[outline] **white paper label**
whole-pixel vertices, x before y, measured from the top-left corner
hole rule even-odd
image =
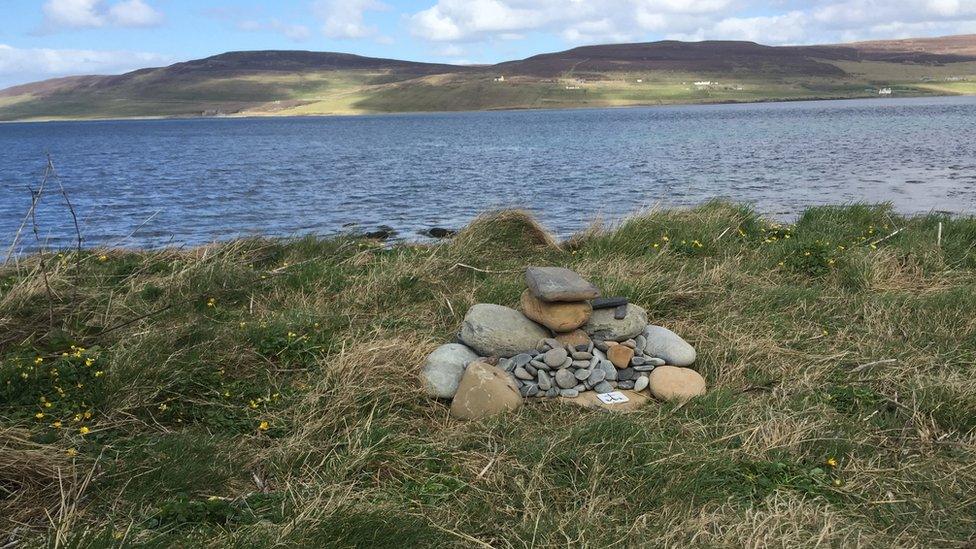
[[[603,394],[598,394],[597,396],[602,403],[606,404],[616,404],[628,402],[629,398],[621,392],[613,391],[615,392],[611,392]]]

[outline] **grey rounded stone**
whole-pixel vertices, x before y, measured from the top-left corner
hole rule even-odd
[[[524,397],[530,397],[534,396],[539,393],[539,388],[538,384],[532,383],[525,383],[520,389],[520,394]]]
[[[522,353],[515,356],[511,360],[517,367],[521,366],[525,366],[530,363],[534,356],[526,353]]]
[[[622,345],[636,350],[637,344],[636,346],[636,341],[632,339],[627,340],[620,343]]]
[[[602,361],[600,365],[600,369],[604,371],[606,375],[605,379],[609,381],[616,381],[618,378],[618,371],[612,363],[608,361]]]
[[[592,338],[602,340],[624,341],[636,337],[647,327],[647,314],[645,310],[638,306],[631,304],[628,308],[626,316],[619,320],[614,318],[614,309],[603,309],[595,310],[588,321],[582,328]],[[598,344],[597,348],[601,348]]]
[[[643,333],[647,340],[646,353],[664,360],[666,364],[681,367],[689,366],[694,363],[697,357],[695,349],[679,336],[670,330],[660,326],[653,325],[647,326]]]
[[[649,381],[648,376],[642,375],[637,378],[634,383],[634,391],[641,391],[648,387]]]
[[[458,389],[459,384],[467,366],[480,356],[467,346],[460,344],[446,344],[435,349],[427,358],[422,371],[421,376],[426,390],[429,395],[436,398],[453,398]]]
[[[530,362],[530,365],[534,367],[539,370],[550,370],[550,366],[545,363],[545,362],[538,360],[534,360]]]
[[[556,385],[562,389],[569,389],[575,387],[577,383],[577,379],[570,370],[565,369],[561,369],[556,372],[555,377]]]
[[[573,362],[570,357],[565,358],[567,359],[557,368],[563,369],[571,367]]]
[[[538,369],[530,365],[527,365],[524,367],[527,372],[534,377],[536,377],[538,373]]]
[[[563,347],[563,344],[558,340],[554,338],[545,338],[543,341],[547,348],[546,350],[554,349]]]
[[[546,397],[551,398],[558,396],[559,396],[560,391],[561,390],[555,387],[553,387],[546,391]]]
[[[632,368],[637,372],[649,372],[655,369],[656,367],[652,365],[644,365],[640,366],[636,366]]]
[[[520,312],[510,308],[493,304],[476,304],[467,311],[459,335],[461,340],[482,356],[512,357],[521,353],[532,352],[540,339],[547,337],[549,331],[527,318]]]
[[[536,377],[528,372],[524,367],[518,367],[514,370],[514,374],[517,379],[524,380],[530,380]]]
[[[635,381],[631,380],[626,380],[628,381],[622,381],[618,382],[618,388],[626,390],[635,388]]]
[[[591,369],[598,367],[601,361],[599,358],[594,356],[589,362],[589,363],[587,367]]]
[[[581,392],[583,392],[587,390],[585,384],[580,383],[573,387],[578,391]]]
[[[538,372],[538,382],[540,389],[547,391],[552,388],[552,381],[549,375],[543,371]]]
[[[594,391],[599,394],[603,394],[611,392],[613,388],[608,382],[604,381],[594,386]]]
[[[563,389],[559,391],[560,396],[568,398],[575,398],[579,396],[579,392],[574,389]]]
[[[630,364],[633,366],[641,366],[645,364],[646,360],[644,357],[640,356],[634,356],[631,360]]]
[[[577,351],[572,352],[572,358],[575,360],[584,360],[588,361],[594,357],[589,352]]]
[[[590,369],[582,368],[575,371],[575,376],[577,380],[583,381],[588,379],[591,374]]]
[[[576,361],[572,361],[571,366],[574,368],[588,368],[591,361],[587,360],[574,360]]]
[[[516,366],[511,359],[501,358],[503,359],[499,359],[497,366],[507,372],[512,372]]]
[[[617,375],[617,381],[628,381],[633,380],[636,376],[636,371],[632,368],[625,368],[627,369],[618,370]]]
[[[558,348],[554,348],[546,352],[544,356],[544,362],[552,367],[558,367],[566,361],[568,357],[567,351],[564,348],[560,347]]]
[[[662,366],[667,364],[667,362],[660,358],[652,357],[647,359],[647,363],[654,366]]]
[[[587,380],[587,383],[592,386],[596,384],[605,380],[607,373],[602,369],[597,368],[591,371],[590,375]]]

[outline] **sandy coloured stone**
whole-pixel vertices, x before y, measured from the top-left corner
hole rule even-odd
[[[615,345],[617,346],[610,347],[607,353],[608,359],[619,369],[627,368],[634,357],[634,350],[629,347],[622,345]]]
[[[518,409],[524,403],[518,387],[510,375],[498,368],[481,362],[474,362],[469,364],[461,380],[450,409],[452,415],[462,419],[478,419]]]
[[[648,375],[648,387],[652,395],[661,400],[682,402],[698,396],[704,395],[706,391],[706,383],[703,377],[693,369],[670,366],[659,366]]]
[[[635,411],[651,401],[649,396],[629,390],[620,390],[629,400],[623,403],[605,404],[599,398],[597,393],[590,391],[582,393],[576,398],[571,399],[567,398],[560,399],[560,401],[573,403],[586,408],[610,411],[624,413]]]
[[[592,312],[592,307],[585,301],[568,303],[560,302],[545,302],[532,295],[530,291],[526,290],[522,294],[520,303],[523,314],[534,321],[547,327],[555,332],[571,332],[586,323]]]
[[[562,344],[575,348],[579,345],[584,344],[588,345],[592,342],[589,336],[582,330],[577,329],[570,332],[560,333],[557,334],[555,339]]]

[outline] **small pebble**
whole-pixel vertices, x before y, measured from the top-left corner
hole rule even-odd
[[[614,311],[614,319],[618,320],[622,320],[626,318],[628,311],[628,307],[626,304],[616,307]]]
[[[533,378],[537,376],[538,374],[538,369],[530,365],[527,365],[523,368],[530,374],[531,374]]]
[[[559,391],[560,396],[567,398],[575,398],[579,396],[579,392],[575,389],[563,389]]]
[[[515,366],[512,360],[507,358],[503,358],[499,360],[499,361],[497,366],[509,372],[513,371]]]
[[[547,338],[543,340],[543,344],[550,349],[562,348],[562,343],[556,339],[552,338]]]
[[[549,375],[544,371],[538,371],[538,382],[540,389],[547,391],[552,388],[552,381]]]
[[[546,391],[546,396],[550,398],[555,398],[553,397],[559,396],[560,391],[561,390],[555,387],[553,387]]]
[[[635,349],[638,353],[643,353],[647,345],[647,341],[646,337],[642,335],[638,335],[635,339],[636,346]]]
[[[569,357],[566,358],[566,359],[558,368],[564,369],[569,367],[572,366],[573,360]]]
[[[644,365],[640,366],[636,366],[632,368],[637,372],[649,372],[655,369],[656,367],[652,365]]]
[[[628,368],[617,371],[617,377],[618,381],[629,381],[633,380],[636,376],[636,371],[632,368]]]
[[[603,371],[605,371],[606,375],[605,379],[608,381],[616,381],[618,378],[618,370],[608,361],[603,361],[600,366]]]
[[[523,389],[525,391],[522,396],[528,397],[532,397],[538,394],[540,390],[539,385],[535,383],[527,383]]]
[[[646,360],[644,357],[640,356],[634,356],[636,357],[632,358],[630,364],[633,366],[641,366],[645,364]]]
[[[601,369],[595,369],[591,371],[590,375],[587,380],[587,383],[591,386],[596,384],[605,380],[607,375],[605,371]]]
[[[563,389],[568,389],[572,388],[577,384],[577,380],[571,371],[566,369],[559,369],[555,375],[555,381],[557,386]]]
[[[584,368],[582,368],[575,371],[575,376],[577,380],[583,381],[588,379],[591,374],[591,370]]]
[[[590,361],[588,367],[588,368],[592,369],[598,367],[601,361],[598,357],[594,356]]]
[[[649,380],[648,376],[642,375],[635,380],[634,391],[641,391],[645,389],[649,385]]]
[[[618,388],[626,390],[635,388],[635,382],[631,380],[627,380],[629,381],[622,381],[618,382]]]
[[[584,392],[586,389],[585,384],[578,384],[573,388],[580,392]]]
[[[613,388],[608,382],[604,381],[594,386],[594,390],[599,394],[603,394],[611,392]]]
[[[522,380],[530,380],[535,378],[535,376],[531,374],[523,367],[516,367],[514,372],[515,377]]]
[[[588,361],[593,358],[592,354],[587,352],[575,351],[571,355],[574,360],[586,360]]]
[[[588,368],[591,361],[587,360],[576,360],[571,362],[572,367],[575,368]]]
[[[625,341],[620,343],[622,345],[628,347],[632,349],[636,349],[636,344],[635,340],[631,339]]]
[[[534,367],[538,370],[549,370],[551,369],[549,365],[548,366],[545,362],[538,360],[534,360],[530,362],[530,365]]]
[[[608,382],[611,386],[612,387],[616,389],[617,387],[618,389],[618,382],[616,381],[608,381]]]
[[[600,340],[598,341],[594,341],[593,343],[595,348],[604,352],[608,350],[609,346],[605,341]]]
[[[568,353],[562,347],[552,349],[546,352],[544,356],[544,362],[553,367],[557,367],[568,359]]]
[[[581,344],[575,346],[575,351],[580,352],[589,352],[589,350],[590,344]]]
[[[518,367],[527,365],[533,358],[533,356],[525,353],[517,355],[510,360]]]
[[[666,364],[666,361],[660,358],[652,357],[647,359],[647,363],[656,366],[662,366]]]

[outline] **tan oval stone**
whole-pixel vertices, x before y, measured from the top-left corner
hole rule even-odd
[[[628,367],[635,354],[634,349],[623,345],[615,345],[610,347],[607,352],[607,358],[619,369],[624,369]]]
[[[590,337],[582,330],[577,329],[571,332],[562,333],[558,333],[555,338],[556,340],[565,345],[568,345],[574,348],[579,345],[589,345],[591,341]]]
[[[593,311],[591,305],[587,302],[559,303],[548,303],[537,298],[527,289],[521,296],[521,306],[523,314],[530,319],[556,332],[568,332],[577,329],[588,321]]]
[[[481,362],[473,362],[467,368],[461,380],[450,409],[451,415],[463,419],[479,419],[518,409],[523,404],[523,400],[513,379],[503,369]]]
[[[656,368],[650,373],[648,387],[652,395],[661,400],[682,402],[698,396],[704,395],[706,391],[706,381],[697,371],[687,368],[682,368],[671,366],[661,366]]]

